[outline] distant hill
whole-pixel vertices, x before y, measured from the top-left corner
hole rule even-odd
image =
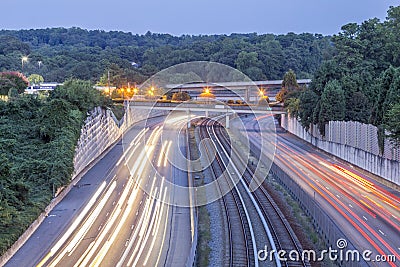
[[[119,80],[113,83],[140,82],[147,77],[162,69],[178,63],[198,60],[213,61],[226,64],[232,67],[236,67],[254,80],[267,79],[280,79],[288,69],[293,69],[299,78],[309,78],[316,71],[323,61],[332,57],[334,49],[329,36],[308,33],[279,35],[267,34],[259,35],[255,33],[223,35],[202,35],[196,36],[190,35],[174,36],[167,34],[148,33],[140,35],[118,31],[87,30],[78,28],[47,28],[49,29],[13,30],[0,30],[0,71],[22,71],[21,57],[28,55],[30,60],[24,64],[23,72],[27,75],[34,73],[42,74],[46,81],[62,82],[68,78],[76,78],[95,81],[99,81],[104,73],[111,69],[113,76],[118,76]]]

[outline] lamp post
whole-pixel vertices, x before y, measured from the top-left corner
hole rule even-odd
[[[24,63],[28,61],[28,57],[27,56],[23,56],[21,59],[21,63],[22,69],[23,72],[24,64]]]
[[[110,99],[111,98],[111,94],[110,83],[110,72],[108,69],[107,76],[107,87],[109,95]]]

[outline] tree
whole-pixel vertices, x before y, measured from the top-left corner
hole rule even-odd
[[[26,43],[21,42],[21,40],[13,36],[6,35],[4,36],[0,36],[0,55],[4,54],[9,54],[15,51],[19,52],[19,54],[26,55],[27,55],[31,52],[29,45]]]
[[[15,100],[19,95],[18,92],[18,90],[14,88],[10,88],[10,89],[8,93],[8,99],[11,101]]]
[[[390,7],[387,13],[388,13],[387,21],[384,24],[386,29],[385,33],[385,37],[387,41],[385,44],[386,48],[381,50],[387,51],[389,61],[392,65],[396,66],[400,66],[400,46],[399,42],[400,30],[400,6],[395,7]]]
[[[385,115],[384,121],[385,123],[385,127],[389,132],[388,137],[395,141],[395,142],[399,147],[400,143],[400,102],[396,104],[390,109],[389,109]]]
[[[243,51],[238,54],[236,61],[235,59],[235,64],[238,70],[249,76],[250,79],[255,80],[261,80],[266,78],[262,71],[263,64],[262,63],[258,58],[258,53],[256,52],[249,52]]]
[[[296,75],[292,69],[288,69],[290,70],[286,72],[283,78],[282,85],[282,87],[286,88],[288,91],[289,92],[296,90],[300,87],[299,86],[297,82]]]
[[[282,88],[281,89],[276,96],[276,100],[280,102],[284,102],[288,97],[288,93],[289,94],[293,93],[299,90],[299,86],[297,82],[296,76],[293,70],[290,69],[290,70],[286,72],[283,78],[282,84]]]
[[[297,118],[299,113],[300,99],[298,98],[288,98],[285,103],[285,108],[288,112],[291,117],[296,118]]]
[[[63,99],[74,105],[76,107],[81,111],[85,113],[91,110],[95,107],[100,106],[106,107],[111,105],[110,100],[104,96],[101,92],[95,89],[91,83],[87,81],[77,80],[72,79],[65,82],[63,86],[59,86],[54,90],[50,94],[49,100],[56,99]]]
[[[313,91],[319,95],[321,95],[324,88],[327,83],[332,80],[340,80],[342,77],[344,73],[344,69],[334,60],[329,60],[324,62],[323,62],[319,69],[315,73],[311,83],[310,87]]]
[[[40,135],[42,139],[48,142],[52,141],[63,131],[62,127],[65,126],[65,122],[69,120],[71,110],[73,110],[73,106],[66,100],[60,98],[52,99],[42,107],[40,111],[41,115],[41,122]],[[78,126],[82,121],[83,117],[81,113],[78,119]]]
[[[345,96],[346,109],[345,118],[348,121],[353,120],[365,123],[368,123],[368,120],[371,114],[371,110],[373,105],[369,100],[367,95],[372,93],[366,90],[366,87],[371,87],[372,83],[368,84],[363,77],[357,74],[350,75],[346,75],[340,80]]]
[[[276,97],[275,97],[278,102],[282,102],[284,101],[286,96],[288,93],[287,89],[283,87],[277,94]]]
[[[190,100],[190,95],[186,92],[177,92],[172,95],[172,100],[175,101],[185,101]]]
[[[316,122],[313,117],[314,110],[315,110],[319,101],[319,97],[313,90],[307,89],[300,94],[299,98],[300,102],[299,105],[299,116],[300,122],[304,128],[309,129],[310,125],[316,123]]]
[[[382,73],[376,82],[379,91],[373,108],[370,120],[371,123],[377,126],[381,125],[383,121],[384,116],[387,111],[388,101],[391,101],[388,98],[388,93],[393,83],[398,72],[394,67],[390,66],[387,70]]]
[[[321,96],[320,108],[319,112],[318,117],[319,126],[321,134],[324,135],[325,133],[324,128],[325,124],[331,121],[339,121],[345,119],[345,96],[340,84],[336,79],[332,81],[328,82],[324,88],[323,92]]]
[[[44,80],[43,76],[42,76],[38,74],[32,74],[27,78],[30,84],[34,84],[37,85],[44,82]]]
[[[25,76],[21,73],[17,72],[1,72],[0,75],[0,94],[3,95],[8,95],[9,91],[11,88],[15,88],[19,94],[23,93],[27,87],[29,83],[29,82]]]

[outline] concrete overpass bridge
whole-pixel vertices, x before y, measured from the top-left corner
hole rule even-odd
[[[284,80],[272,80],[268,81],[251,81],[229,82],[210,83],[206,82],[193,83],[181,84],[170,84],[166,85],[166,89],[172,92],[185,91],[189,93],[191,97],[195,99],[203,92],[204,88],[209,88],[216,97],[221,100],[237,99],[241,99],[248,103],[257,101],[259,98],[259,90],[263,90],[265,94],[271,98],[275,97],[276,93],[281,89],[282,81]],[[300,86],[307,86],[311,83],[311,79],[298,79],[297,81]]]
[[[189,118],[191,114],[203,114],[207,117],[211,114],[216,114],[225,115],[226,121],[226,128],[229,128],[229,124],[230,116],[236,114],[285,114],[286,112],[280,107],[273,107],[257,105],[226,105],[217,101],[210,99],[210,102],[205,101],[199,102],[193,101],[185,102],[181,102],[143,101],[139,101],[129,100],[125,101],[125,106],[132,109],[143,110],[156,111],[162,110],[163,111],[179,111],[186,112]],[[188,127],[190,127],[190,119],[188,122]]]

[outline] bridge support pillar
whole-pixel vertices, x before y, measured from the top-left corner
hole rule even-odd
[[[244,96],[246,104],[247,103],[249,103],[250,99],[250,87],[246,87],[245,92],[245,96]]]
[[[229,129],[230,127],[230,121],[229,114],[226,114],[226,118],[225,116],[226,120],[225,125],[226,129]]]
[[[187,127],[188,129],[191,128],[191,121],[190,110],[188,110],[186,111],[187,115]]]

